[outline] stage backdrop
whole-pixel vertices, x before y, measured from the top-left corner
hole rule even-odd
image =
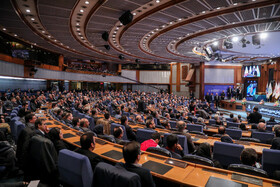
[[[213,93],[215,95],[217,92],[220,96],[220,94],[224,89],[224,91],[227,97],[227,89],[229,86],[233,87],[233,85],[205,85],[204,90],[204,95],[208,94],[206,93],[209,92],[209,94]]]

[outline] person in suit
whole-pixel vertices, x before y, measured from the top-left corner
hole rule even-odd
[[[118,109],[116,109],[116,115],[114,117],[117,119],[121,119],[121,111]]]
[[[25,125],[26,127],[30,127],[32,129],[36,128],[35,127],[35,122],[37,118],[35,115],[36,114],[30,114],[32,113],[28,114],[25,116],[25,120],[26,124]]]
[[[47,126],[45,125],[46,119],[36,119],[35,124],[35,133],[38,135],[48,138],[48,134],[49,130]]]
[[[153,130],[153,132],[155,128],[156,128],[154,120],[154,118],[150,119],[149,118],[146,122],[146,128],[144,129]]]
[[[117,144],[123,144],[124,143],[123,138],[123,129],[120,127],[115,127],[113,133],[114,138]]]
[[[141,163],[140,165],[139,162],[141,157],[140,144],[137,142],[133,141],[126,144],[123,147],[123,155],[125,162],[125,164],[121,164],[127,171],[135,173],[139,175],[141,182],[141,186],[150,187],[155,187],[155,184],[151,175],[150,170],[147,169],[142,167]]]
[[[166,149],[169,150],[172,156],[172,158],[180,159],[184,156],[183,149],[179,143],[178,142],[179,140],[176,134],[170,134],[169,136],[168,134],[166,141],[167,145]],[[178,150],[181,153],[179,154],[174,151]]]
[[[146,104],[144,100],[144,97],[140,97],[142,98],[138,101],[138,107],[137,111],[140,112],[144,112],[144,111],[146,108]]]
[[[145,125],[144,121],[140,115],[137,115],[135,118],[135,122],[138,124]]]
[[[55,127],[53,128],[52,128],[48,134],[50,139],[53,143],[57,152],[58,155],[59,153],[59,151],[63,149],[69,149],[68,145],[62,140],[63,138],[63,134],[60,129],[61,128]]]
[[[211,100],[211,95],[210,97],[209,93],[208,91],[205,97],[205,100],[209,103]]]
[[[186,136],[187,140],[188,147],[189,153],[193,153],[195,150],[195,146],[193,142],[190,134],[188,133],[187,132],[186,127],[186,123],[183,121],[177,121],[176,123],[177,131],[173,132],[173,134],[183,135]]]
[[[275,129],[275,137],[272,141],[272,144],[270,145],[272,145],[270,149],[275,149],[280,150],[280,128],[276,128],[278,129]]]
[[[89,128],[90,123],[89,122],[87,118],[82,118],[80,121],[80,129],[84,132],[92,132]]]
[[[93,152],[95,148],[95,140],[94,133],[90,132],[88,132],[84,134],[80,137],[80,140],[81,148],[76,149],[75,152],[76,152],[85,156],[87,156],[91,164],[92,168],[93,172],[94,171],[96,166],[98,163],[103,161],[101,157]]]
[[[253,113],[250,113],[247,117],[248,122],[251,123],[259,123],[260,119],[262,119],[262,115],[258,112],[258,107],[254,107],[253,109]]]
[[[128,120],[127,116],[123,115],[121,118],[121,125],[125,126],[127,136],[128,140],[133,141],[133,140],[136,141],[136,135],[133,131],[132,129],[128,124]]]
[[[218,94],[217,92],[214,98],[214,102],[215,100],[216,107],[219,107],[220,100],[220,96]]]
[[[231,99],[233,92],[233,91],[230,85],[227,90],[227,93],[228,99]]]
[[[257,162],[258,157],[257,153],[254,149],[250,148],[246,148],[241,152],[240,159],[242,163],[242,164],[255,167],[260,168],[258,163]]]
[[[225,94],[224,89],[221,94],[221,100],[224,100],[225,98]]]
[[[191,89],[190,94],[190,99],[193,100],[195,96],[194,95],[193,91]]]

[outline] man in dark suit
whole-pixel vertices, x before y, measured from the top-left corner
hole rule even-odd
[[[272,141],[272,145],[270,149],[275,149],[280,150],[280,128],[277,128],[275,131],[275,137]]]
[[[166,149],[169,150],[172,156],[172,158],[180,159],[184,156],[183,149],[179,143],[177,142],[179,141],[177,135],[173,134],[169,134],[171,135],[168,135],[166,141],[167,145]],[[174,151],[178,150],[181,153],[179,154]]]
[[[216,106],[217,108],[219,106],[220,98],[220,97],[217,92],[214,98]]]
[[[85,156],[87,156],[91,164],[93,172],[98,163],[103,161],[101,157],[93,152],[93,151],[95,147],[95,138],[93,133],[89,132],[84,134],[80,137],[80,140],[81,148],[76,149],[75,152],[76,152]]]
[[[132,141],[134,142],[129,142],[128,144],[124,145],[123,150],[123,155],[125,162],[125,164],[119,164],[121,165],[127,170],[130,172],[132,172],[138,174],[141,180],[141,186],[150,187],[154,187],[155,185],[151,174],[149,170],[145,168],[144,169],[140,163],[139,165],[141,151],[140,150],[140,145],[138,142]]]
[[[50,131],[49,130],[45,124],[46,119],[36,119],[35,124],[35,133],[38,135],[48,138],[48,134],[46,134]]]
[[[224,100],[225,98],[225,94],[224,89],[221,94],[221,100]]]
[[[211,100],[211,95],[210,97],[209,93],[208,91],[205,97],[205,100],[209,103]]]
[[[233,91],[230,85],[227,90],[227,93],[228,99],[231,99]]]
[[[194,99],[195,96],[194,95],[193,91],[190,91],[190,98],[191,100]]]
[[[254,107],[253,109],[253,113],[250,113],[247,117],[248,122],[251,123],[259,123],[260,119],[262,119],[262,115],[258,112],[258,107]]]
[[[132,129],[128,124],[128,120],[127,116],[123,115],[121,118],[121,125],[125,126],[127,136],[128,140],[133,141],[133,140],[136,141],[136,135],[133,131]]]
[[[146,108],[146,104],[144,100],[144,97],[140,97],[142,98],[138,101],[138,107],[137,111],[140,112],[144,112],[144,111]]]

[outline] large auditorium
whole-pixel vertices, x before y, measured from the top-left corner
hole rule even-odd
[[[280,0],[0,0],[0,187],[163,187],[204,186],[209,187],[280,186],[280,4]]]

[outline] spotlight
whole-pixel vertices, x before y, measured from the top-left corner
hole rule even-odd
[[[238,37],[233,37],[232,40],[233,42],[237,42],[238,41]]]
[[[219,42],[218,44],[218,41],[217,41],[213,42],[214,47],[215,46],[218,46]]]
[[[120,17],[119,16],[119,21],[124,25],[126,25],[130,23],[133,19],[133,14],[131,14],[131,13],[129,10],[127,11]]]
[[[227,49],[232,49],[233,47],[233,45],[229,39],[228,39],[224,41],[224,45],[226,48]]]
[[[267,33],[261,33],[260,36],[261,39],[265,39],[268,35]]]
[[[252,44],[255,45],[260,45],[260,35],[253,35],[252,38]]]

